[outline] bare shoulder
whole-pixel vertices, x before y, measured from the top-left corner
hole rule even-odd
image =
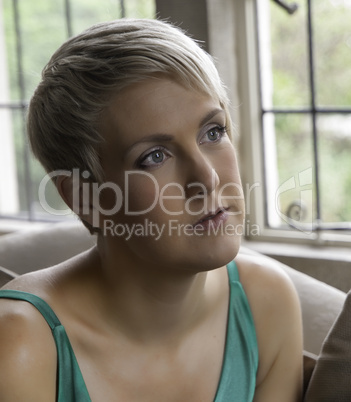
[[[283,299],[280,301],[292,302],[294,305],[298,300],[297,295],[293,284],[286,272],[281,268],[278,262],[263,256],[255,256],[239,254],[236,259],[241,282],[249,299],[253,301],[260,300],[261,302],[258,307],[270,307],[271,303],[275,304],[277,300],[276,297]],[[269,289],[270,293],[266,293]]]
[[[249,256],[240,254],[236,259],[241,281],[249,302],[256,328],[260,363],[257,378],[257,394],[254,401],[269,401],[273,400],[288,401],[299,401],[301,390],[302,368],[302,325],[300,304],[296,290],[291,280],[279,264],[272,260],[264,257]]]
[[[50,328],[39,312],[27,302],[5,299],[0,299],[0,394],[0,400],[4,402],[31,401],[46,402],[55,401],[56,381],[56,349]]]
[[[292,322],[296,324],[295,328],[299,328],[301,316],[299,300],[294,285],[288,276],[278,263],[272,260],[262,256],[257,256],[238,255],[236,260],[241,282],[247,296],[254,319],[258,337],[261,342],[265,347],[265,351],[270,343],[268,339],[274,339],[277,348],[284,339],[286,330],[291,327]]]
[[[25,301],[0,298],[0,402],[54,402],[56,397],[57,350],[52,331],[42,314],[31,304]],[[49,305],[64,324],[73,322],[72,315],[76,317],[76,311],[80,312],[84,310],[85,306],[82,295],[82,290],[86,283],[86,272],[95,272],[93,263],[88,264],[88,258],[82,254],[54,267],[39,270],[18,277],[5,285],[1,290],[12,290],[30,293],[40,297]]]

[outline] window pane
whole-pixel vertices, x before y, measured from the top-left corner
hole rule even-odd
[[[99,0],[98,2],[95,0],[75,0],[71,2],[71,7],[72,21],[73,33],[77,34],[83,30],[94,24],[104,21],[116,19],[120,18],[122,14],[120,7],[120,1],[112,0]]]
[[[262,89],[263,107],[269,110],[272,106],[283,108],[287,106],[295,108],[304,107],[310,104],[308,69],[307,24],[306,19],[307,12],[306,7],[306,2],[299,2],[299,9],[292,15],[289,14],[275,3],[267,0],[257,0],[259,24],[260,59],[262,79]]]
[[[295,226],[308,225],[309,230],[315,215],[315,208],[313,202],[313,157],[311,131],[311,117],[306,114],[278,114],[274,115],[266,113],[264,117],[265,140],[266,178],[268,209],[268,225],[275,227],[288,224]],[[276,149],[272,149],[276,143]]]
[[[46,176],[46,173],[40,164],[33,156],[30,151],[28,143],[25,138],[23,131],[24,130],[25,118],[23,110],[18,110],[13,110],[11,114],[11,126],[14,143],[15,157],[16,162],[15,167],[15,173],[14,177],[9,177],[9,174],[5,177],[10,179],[6,190],[8,195],[8,190],[11,185],[15,184],[17,205],[16,208],[6,209],[2,206],[0,211],[0,215],[16,216],[22,218],[40,220],[45,219],[54,220],[62,215],[62,210],[66,210],[67,207],[61,198],[52,182],[47,180],[40,190],[40,184]]]
[[[314,0],[312,4],[314,31],[314,47],[316,95],[317,104],[320,106],[351,106],[351,76],[350,72],[351,60],[351,0]]]
[[[327,223],[334,222],[341,222],[346,221],[351,222],[351,162],[351,115],[344,115],[337,114],[333,115],[318,115],[317,121],[319,132],[320,164],[322,220]]]
[[[96,23],[109,20],[117,19],[122,17],[122,9],[120,0],[71,0],[71,8],[73,21],[72,22],[74,34],[76,34]],[[126,17],[141,18],[154,18],[155,12],[155,5],[153,0],[124,0],[124,11]]]
[[[148,0],[125,0],[124,3],[125,3],[126,15],[127,17],[144,18],[155,18],[156,10],[156,2]]]
[[[17,21],[21,44],[21,54],[15,53],[17,45],[14,18],[13,1],[7,0],[4,1],[5,13],[8,17],[5,21],[6,37],[8,54],[11,58],[9,63],[11,76],[12,99],[18,101],[22,100],[21,95],[25,96],[23,100],[28,100],[39,81],[41,70],[47,62],[50,55],[62,42],[67,36],[64,23],[64,10],[62,1],[36,1],[18,0],[18,17]],[[23,79],[24,89],[24,94],[21,93],[19,85],[19,73]],[[22,64],[22,72],[19,71],[18,67],[19,57]]]
[[[18,213],[19,209],[18,187],[17,182],[17,174],[15,146],[13,135],[13,114],[11,111],[4,108],[0,108],[1,134],[0,157],[0,167],[2,174],[0,182],[0,215],[7,214],[14,215]]]
[[[55,50],[67,39],[70,25],[74,35],[93,24],[106,20],[116,19],[122,17],[122,3],[126,4],[124,11],[127,17],[153,18],[155,14],[155,0],[83,0],[32,0],[0,0],[0,122],[1,126],[0,143],[0,165],[5,166],[6,176],[0,183],[0,216],[17,217],[28,219],[40,219],[44,218],[55,219],[59,215],[49,215],[46,209],[55,210],[59,213],[67,209],[51,182],[44,186],[41,196],[37,193],[46,175],[42,168],[29,152],[27,141],[24,136],[25,112],[23,108],[30,98],[40,79],[42,70]]]
[[[32,188],[33,190],[31,207],[34,220],[41,220],[45,219],[52,220],[71,217],[73,217],[73,213],[68,208],[59,195],[57,190],[53,183],[49,178],[44,170],[38,161],[31,157],[30,162],[30,166],[32,181]]]
[[[11,184],[11,186],[15,186],[16,190],[15,207],[11,208],[11,211],[4,209],[1,210],[1,214],[7,213],[10,215],[21,215],[21,217],[28,217],[28,207],[27,209],[28,201],[26,187],[26,173],[25,150],[23,131],[23,126],[24,122],[23,111],[20,109],[15,109],[8,111],[3,111],[9,113],[9,124],[6,133],[9,139],[11,138],[13,149],[13,154],[15,163],[13,167],[9,169],[10,171],[10,177],[6,176],[6,180],[15,180],[15,183]]]
[[[15,72],[19,70],[16,68],[17,64],[16,41],[14,20],[12,2],[11,0],[2,0],[2,11],[0,8],[0,19],[4,29],[0,32],[2,45],[4,46],[4,50],[0,56],[1,70],[0,74],[2,75],[6,72],[8,81],[6,86],[9,92],[9,99],[20,99],[20,95],[18,89],[18,80]]]

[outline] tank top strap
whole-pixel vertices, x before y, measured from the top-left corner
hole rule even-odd
[[[227,264],[227,268],[229,280],[231,282],[240,282],[240,279],[238,269],[236,264],[234,260],[231,261],[231,262]]]
[[[39,297],[33,294],[25,292],[14,290],[0,290],[0,298],[4,298],[24,301],[28,302],[34,306],[42,315],[52,330],[54,330],[57,326],[61,326],[61,323],[56,315],[49,305],[45,301]]]
[[[56,315],[49,305],[41,298],[33,294],[15,290],[0,290],[0,298],[25,301],[33,305],[41,314],[51,328],[53,337],[57,348],[57,391],[56,402],[91,402],[89,394],[73,350],[65,329]]]
[[[248,300],[240,280],[237,264],[233,261],[227,264],[228,279],[230,292],[228,311],[227,329],[221,376],[219,382],[214,402],[232,402],[235,394],[235,400],[252,402],[256,385],[256,377],[258,365],[258,348],[254,323]]]

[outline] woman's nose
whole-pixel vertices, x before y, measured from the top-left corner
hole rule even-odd
[[[188,168],[188,179],[185,186],[185,190],[187,198],[193,197],[197,195],[209,195],[216,189],[220,182],[219,177],[216,171],[210,161],[203,155],[198,155],[193,157],[191,162]]]

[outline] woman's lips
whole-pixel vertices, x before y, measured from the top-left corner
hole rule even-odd
[[[206,215],[193,225],[194,230],[195,229],[208,230],[209,228],[214,229],[218,228],[219,226],[227,220],[229,215],[227,211],[229,209],[225,208],[221,208],[216,211],[216,212]]]

